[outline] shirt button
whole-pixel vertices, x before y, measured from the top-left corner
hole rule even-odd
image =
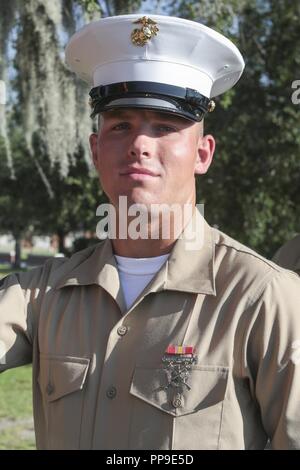
[[[46,388],[47,395],[51,395],[54,391],[54,386],[50,383],[49,382]]]
[[[178,408],[182,407],[182,400],[179,398],[174,398],[172,402],[172,403],[174,407],[174,408]]]
[[[117,391],[115,387],[114,388],[113,386],[108,389],[107,388],[106,395],[109,399],[112,399],[116,397],[116,395]]]
[[[128,329],[125,325],[121,326],[117,329],[117,332],[119,336],[123,336],[127,333]]]

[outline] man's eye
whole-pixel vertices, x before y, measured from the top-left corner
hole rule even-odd
[[[156,126],[157,131],[159,132],[166,133],[170,133],[175,132],[178,130],[174,127],[169,125],[164,124]]]
[[[117,124],[116,124],[111,128],[114,130],[124,130],[129,129],[130,126],[128,122],[121,122]]]

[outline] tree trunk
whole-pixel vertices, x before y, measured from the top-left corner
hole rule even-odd
[[[58,242],[58,252],[61,253],[66,254],[67,252],[65,245],[65,240],[66,234],[63,230],[59,229],[57,230]]]
[[[13,268],[16,269],[20,269],[21,267],[21,233],[16,233],[14,234],[15,242],[15,256],[13,264]]]

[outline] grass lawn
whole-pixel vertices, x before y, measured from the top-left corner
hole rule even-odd
[[[0,430],[0,450],[36,450],[34,438],[33,440],[32,436],[31,425],[26,427],[24,422],[18,426],[17,424],[5,430]],[[30,430],[25,428],[30,427]]]
[[[0,374],[0,450],[9,449],[23,450],[28,449],[35,449],[35,444],[33,432],[32,413],[32,403],[31,366],[24,366],[18,368],[12,369]],[[0,269],[0,279],[11,272],[10,269]]]
[[[18,368],[12,369],[5,372],[0,375],[0,449],[34,449],[35,445],[33,432],[32,413],[32,401],[31,366],[24,366]]]
[[[0,421],[4,418],[10,418],[15,420],[27,418],[32,415],[31,370],[31,366],[25,366],[6,371],[0,375]]]

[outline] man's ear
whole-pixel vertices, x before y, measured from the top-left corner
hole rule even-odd
[[[97,150],[98,134],[94,133],[92,133],[89,138],[90,147],[92,155],[93,162],[96,169],[97,169],[98,165],[98,154]]]
[[[198,152],[197,158],[195,166],[195,174],[205,174],[208,170],[211,164],[213,157],[215,149],[215,140],[212,135],[208,134],[209,135],[201,136],[199,137],[198,146],[197,152]]]

